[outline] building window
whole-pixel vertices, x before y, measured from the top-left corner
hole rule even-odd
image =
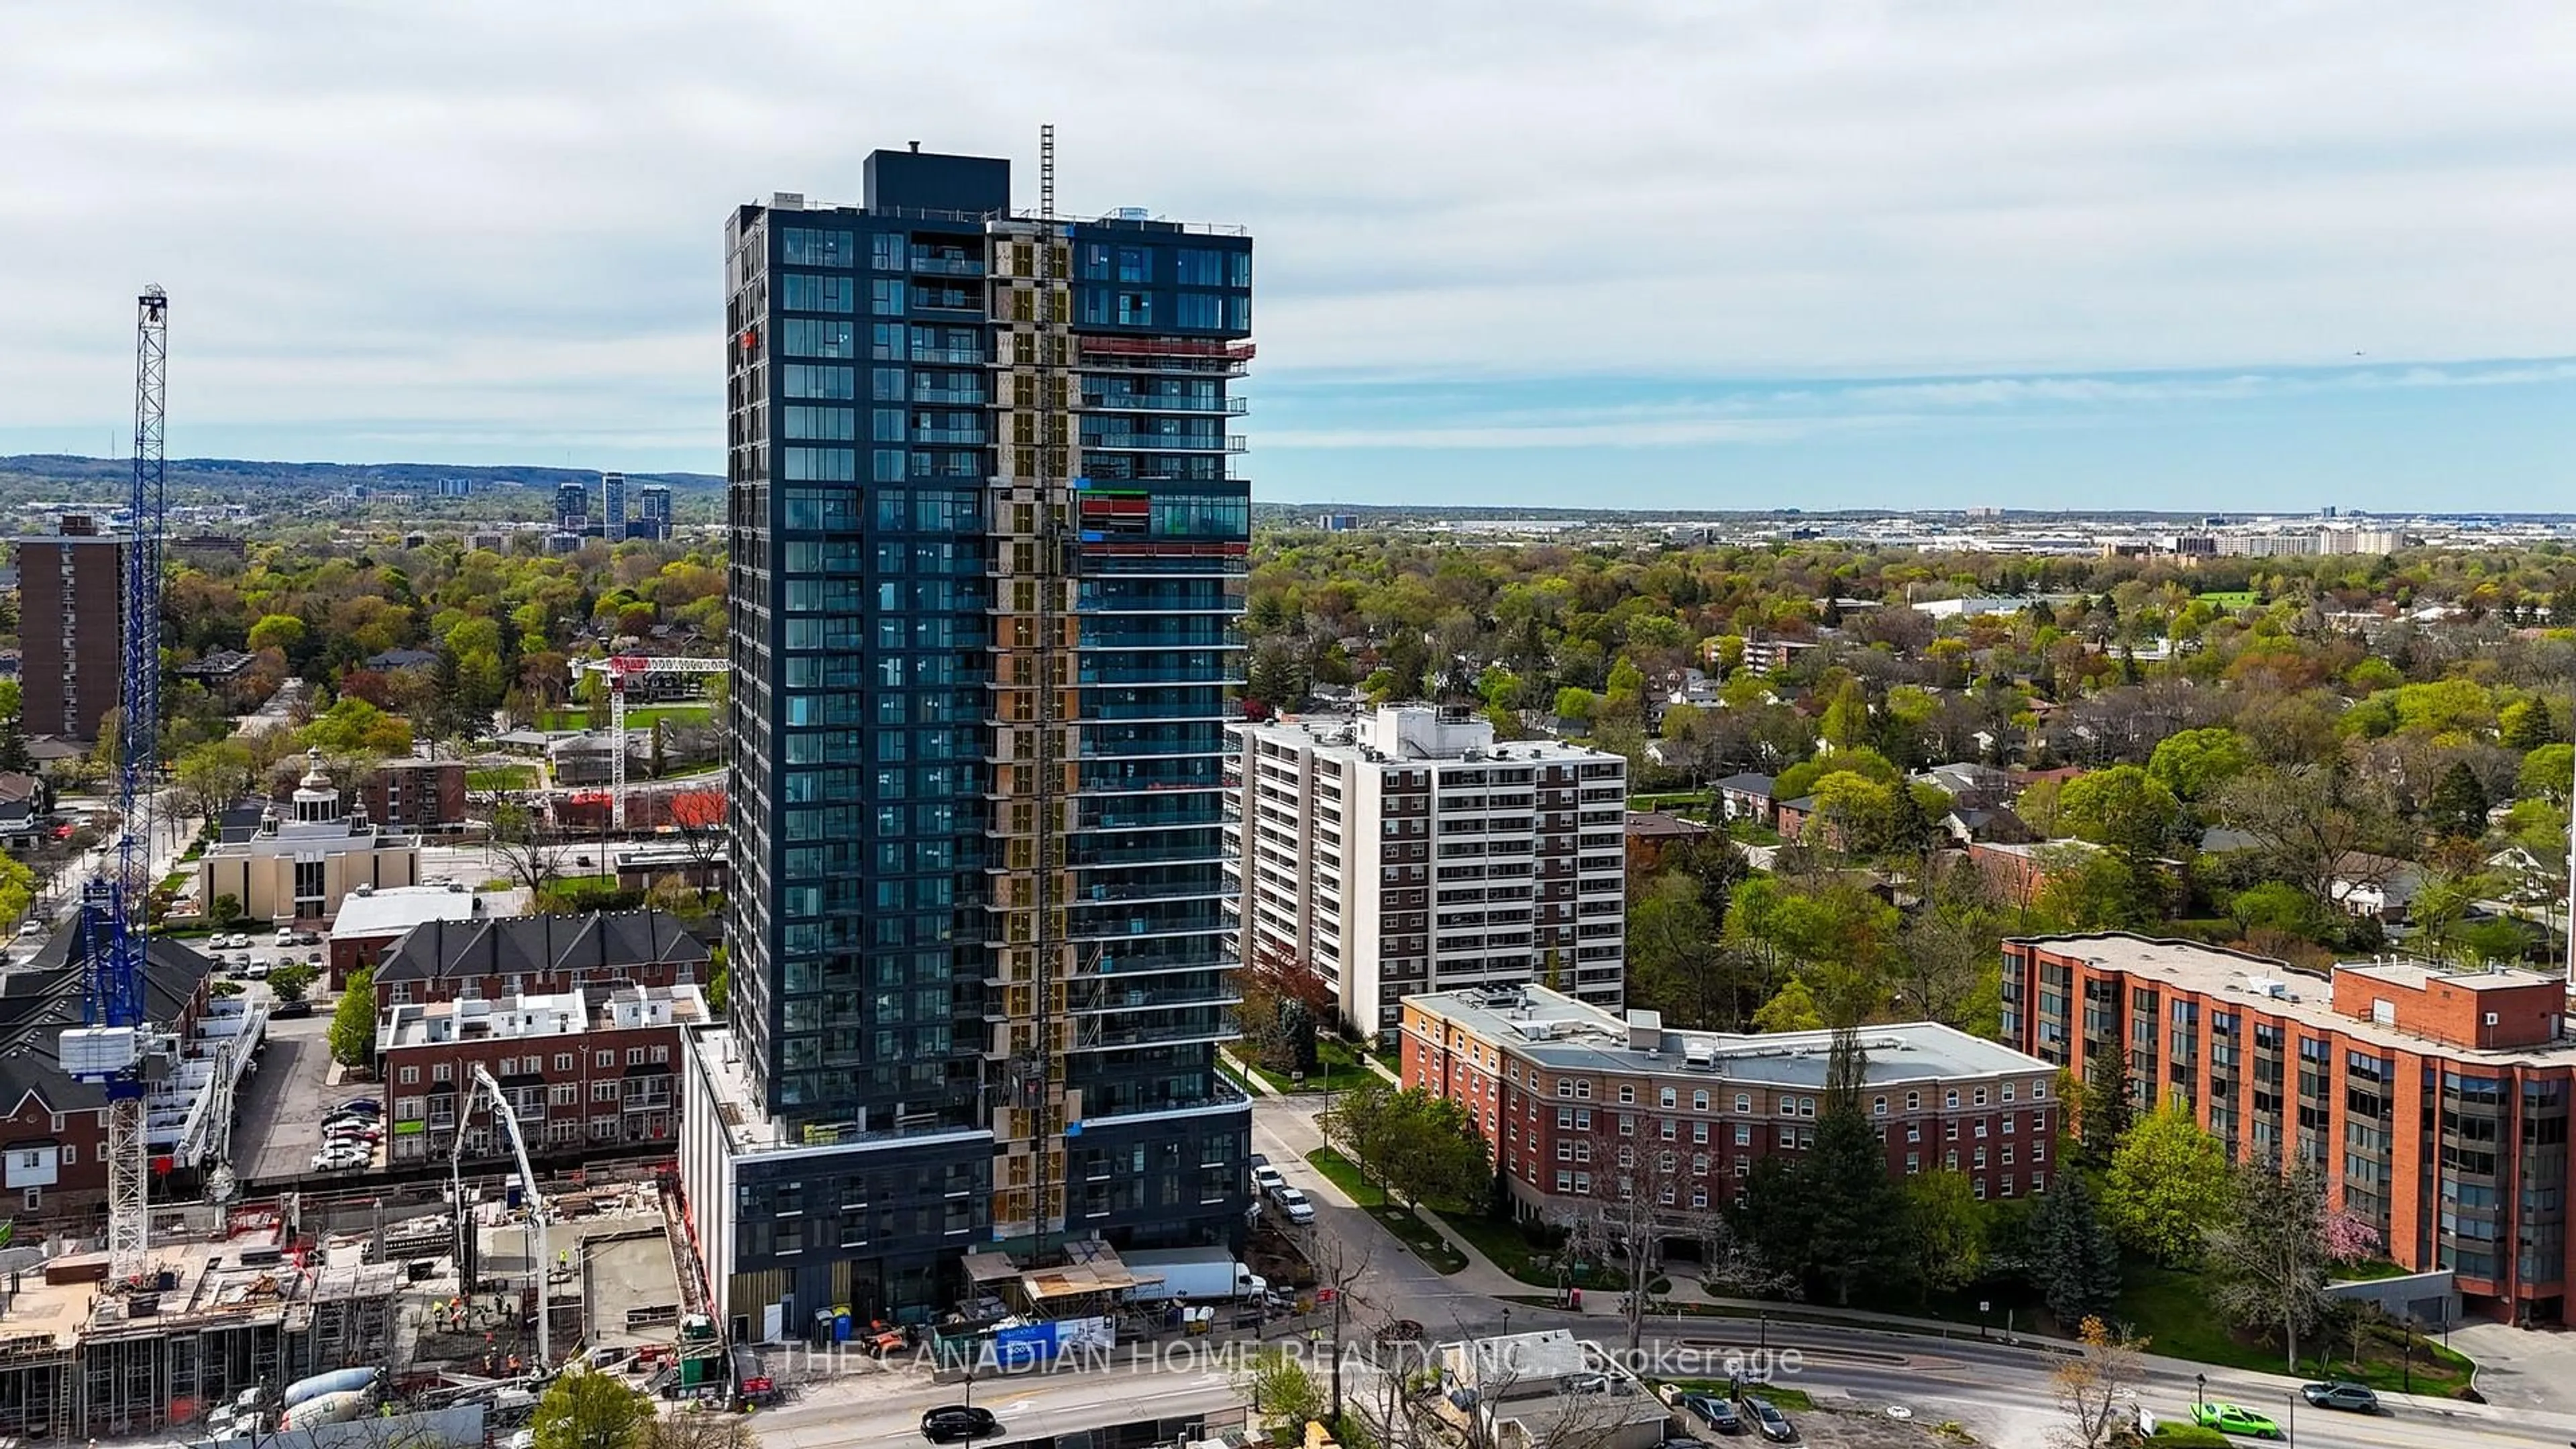
[[[1955,1120],[1945,1121],[1945,1139],[1949,1141],[1956,1141],[1960,1139],[1960,1123]]]
[[[569,1072],[574,1070],[575,1060],[574,1055],[570,1053],[556,1053],[554,1060],[554,1070],[558,1072]]]
[[[60,1150],[60,1160],[63,1165],[75,1165],[78,1160],[78,1150],[76,1144],[64,1144]]]
[[[1906,1141],[1910,1143],[1919,1143],[1921,1139],[1921,1126],[1919,1122],[1908,1122],[1906,1129]]]
[[[1734,1111],[1739,1114],[1745,1114],[1751,1110],[1749,1094],[1738,1093],[1734,1099]]]
[[[1905,1172],[1909,1175],[1919,1174],[1920,1169],[1920,1153],[1907,1153],[1905,1160]]]
[[[1693,1110],[1700,1112],[1707,1112],[1710,1107],[1710,1094],[1704,1090],[1694,1091],[1693,1102]]]
[[[454,1078],[454,1065],[450,1062],[442,1061],[431,1064],[431,1082],[436,1083],[452,1082]]]
[[[1630,1083],[1620,1083],[1618,1090],[1618,1101],[1623,1104],[1633,1104],[1635,1097],[1635,1086]]]
[[[1974,1089],[1972,1095],[1973,1105],[1980,1107],[1987,1105],[1987,1089],[1981,1086]]]
[[[1740,1123],[1735,1126],[1734,1133],[1734,1144],[1741,1147],[1751,1145],[1751,1134],[1752,1130],[1749,1124]]]
[[[1659,1096],[1659,1105],[1663,1108],[1669,1110],[1675,1108],[1678,1102],[1677,1089],[1667,1086],[1661,1089]]]
[[[1960,1092],[1956,1089],[1948,1089],[1945,1093],[1945,1107],[1955,1110],[1960,1104]]]
[[[615,1080],[592,1083],[591,1100],[595,1103],[614,1103],[620,1099],[619,1085]]]
[[[595,1053],[594,1066],[599,1069],[611,1069],[615,1064],[613,1051],[601,1050]]]
[[[1888,1114],[1888,1100],[1884,1095],[1873,1097],[1872,1108],[1872,1115],[1882,1117]]]
[[[403,1085],[414,1085],[419,1081],[419,1070],[417,1066],[406,1065],[398,1069],[398,1082]]]
[[[1906,1110],[1911,1111],[1920,1110],[1920,1091],[1909,1091],[1906,1095]]]
[[[2004,1103],[2012,1103],[2015,1099],[2015,1087],[2009,1083],[2000,1085],[2000,1100]]]

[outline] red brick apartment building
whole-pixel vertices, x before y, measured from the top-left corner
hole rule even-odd
[[[659,1142],[676,1149],[678,1064],[685,1030],[709,1020],[705,1002],[694,984],[674,987],[585,987],[544,995],[460,999],[396,1006],[381,1020],[377,1060],[393,1122],[387,1151],[392,1163],[445,1159],[462,1125],[467,1156],[507,1155],[508,1144],[470,1088],[474,1067],[483,1067],[510,1100],[533,1157],[576,1155],[604,1146]]]
[[[65,515],[58,534],[17,538],[14,545],[19,575],[22,722],[29,733],[93,740],[104,712],[118,704],[121,672],[125,547],[121,537],[101,534],[87,516]]]
[[[1739,1195],[1755,1161],[1811,1148],[1827,1080],[1831,1032],[1748,1035],[1663,1030],[1656,1012],[1630,1011],[1624,1017],[1535,985],[1427,994],[1403,1001],[1400,1080],[1462,1102],[1501,1161],[1521,1217],[1538,1218],[1593,1194],[1599,1155],[1633,1138],[1641,1149],[1676,1154],[1676,1209],[1719,1207]],[[1913,1022],[1863,1031],[1865,1109],[1879,1129],[1893,1176],[1950,1168],[1969,1177],[1978,1196],[2005,1198],[2046,1191],[2059,1121],[2052,1067],[2033,1057],[1942,1025]]]
[[[2512,971],[2453,972],[2416,963],[2358,963],[2318,974],[2250,954],[2116,933],[2007,941],[2002,981],[2004,1034],[2026,1050],[2083,1076],[2109,1052],[2124,1051],[2143,1094],[2182,1102],[2240,1158],[2305,1157],[2325,1170],[2333,1202],[2380,1229],[2392,1259],[2411,1270],[2450,1269],[2472,1308],[2521,1321],[2563,1322],[2571,1269],[2567,1234],[2568,1114],[2576,1051],[2566,1032],[2567,988],[2557,978]]]
[[[376,824],[408,832],[445,829],[464,823],[466,816],[466,767],[461,760],[431,760],[416,758],[384,761],[372,770],[361,788],[368,818]]]

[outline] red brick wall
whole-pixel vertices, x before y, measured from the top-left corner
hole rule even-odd
[[[479,1064],[501,1081],[505,1090],[563,1084],[576,1088],[570,1104],[547,1103],[543,1122],[523,1122],[532,1156],[575,1156],[601,1141],[589,1129],[592,1119],[607,1118],[621,1123],[615,1142],[676,1141],[679,1057],[684,1048],[678,1026],[597,1029],[556,1036],[493,1038],[394,1048],[378,1054],[386,1105],[396,1124],[396,1140],[403,1120],[430,1120],[429,1099],[452,1093],[457,1115],[481,1122],[485,1104],[476,1103],[472,1114],[466,1113],[471,1066]],[[657,1082],[664,1105],[657,1111],[627,1112],[623,1085],[640,1078]],[[570,1141],[556,1140],[546,1124],[569,1119],[583,1124]],[[620,1085],[621,1096],[615,1101],[594,1100],[594,1085],[611,1082]],[[423,1099],[423,1117],[406,1119],[406,1099]],[[426,1134],[443,1156],[446,1129],[432,1128]],[[645,1054],[642,1064],[629,1065],[629,1052],[639,1049]],[[449,1081],[436,1080],[441,1063],[450,1070]],[[497,1066],[506,1059],[519,1065],[505,1074]],[[540,1070],[524,1069],[532,1056]]]

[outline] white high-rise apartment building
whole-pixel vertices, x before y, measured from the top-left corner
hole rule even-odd
[[[1399,1000],[1418,993],[1537,982],[1615,1011],[1623,1005],[1626,762],[1622,756],[1551,741],[1496,743],[1490,723],[1459,712],[1410,705],[1382,707],[1372,716],[1299,718],[1231,727],[1240,744],[1225,827],[1241,947],[1248,962],[1267,952],[1307,958],[1336,991],[1345,1023],[1367,1036],[1396,1025]]]

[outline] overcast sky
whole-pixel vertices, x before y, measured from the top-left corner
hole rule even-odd
[[[131,296],[149,280],[173,294],[170,448],[183,455],[718,470],[722,435],[719,236],[728,207],[782,190],[857,202],[865,152],[900,145],[1012,157],[1020,203],[1034,205],[1037,126],[1058,126],[1060,207],[1246,224],[1255,232],[1257,370],[1247,466],[1259,498],[1757,507],[1859,505],[2576,508],[2576,5],[2524,4],[1704,3],[1159,0],[1149,3],[308,4],[225,2],[0,7],[0,452],[102,452],[130,426]]]

